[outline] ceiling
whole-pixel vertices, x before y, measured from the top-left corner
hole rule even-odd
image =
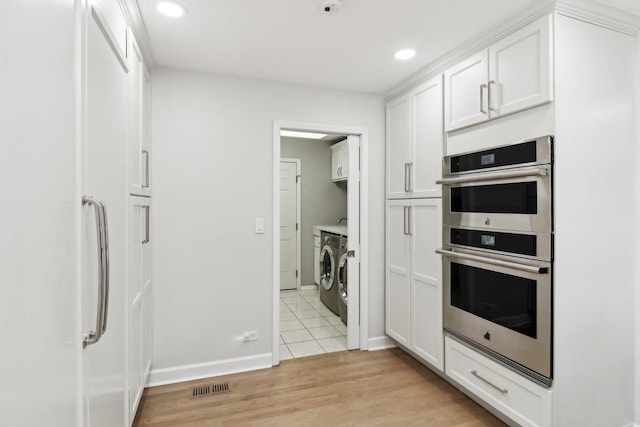
[[[265,80],[373,93],[382,93],[494,24],[500,23],[526,8],[535,5],[538,0],[345,0],[342,10],[326,14],[322,9],[323,0],[177,0],[189,10],[185,18],[173,19],[159,15],[152,6],[156,0],[137,0],[149,38],[155,62],[159,66]],[[418,52],[414,59],[402,62],[395,60],[392,55],[396,49],[411,47]],[[640,9],[638,0],[599,0],[619,7]]]

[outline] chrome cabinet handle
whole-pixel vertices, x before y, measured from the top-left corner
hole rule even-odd
[[[408,206],[404,206],[404,230],[403,230],[405,235],[409,235],[410,230],[409,229],[409,208]]]
[[[484,110],[484,88],[488,88],[488,85],[486,84],[481,84],[480,87],[480,112],[484,114],[487,114],[487,111]]]
[[[493,258],[486,257],[448,250],[442,249],[436,249],[435,253],[443,255],[465,260],[481,262],[487,264],[503,267],[535,274],[548,274],[548,267],[540,267],[516,263]]]
[[[534,167],[532,168],[526,168],[506,171],[481,173],[449,178],[444,178],[436,181],[436,184],[453,184],[460,183],[484,181],[500,179],[516,178],[534,176],[544,176],[549,175],[549,167]]]
[[[412,235],[413,233],[413,225],[412,220],[413,210],[413,206],[409,206],[408,209],[408,235]]]
[[[492,387],[498,391],[503,394],[508,394],[508,389],[504,389],[497,386],[477,373],[477,371],[473,370],[472,369],[471,374],[475,376],[485,383]]]
[[[145,238],[140,242],[143,244],[149,243],[150,239],[150,206],[144,206],[145,212]]]
[[[488,85],[488,102],[489,110],[492,111],[496,111],[494,107],[493,109],[492,103],[491,86],[495,84],[496,84],[495,80],[489,80]]]
[[[410,192],[411,191],[410,186],[410,163],[405,163],[404,191],[406,192]]]
[[[147,150],[142,150],[142,153],[145,159],[145,167],[144,182],[142,185],[143,188],[148,188],[150,184],[150,160],[149,151]]]
[[[108,307],[109,285],[109,258],[108,227],[106,213],[106,208],[103,202],[91,196],[83,196],[82,201],[83,205],[89,205],[94,207],[95,211],[99,260],[99,288],[95,329],[89,332],[83,336],[83,348],[98,342],[106,330]]]

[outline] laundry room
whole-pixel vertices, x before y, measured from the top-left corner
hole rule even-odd
[[[281,130],[280,183],[280,299],[279,343],[281,359],[296,358],[346,349],[347,321],[346,255],[348,217],[347,212],[348,193],[347,188],[348,170],[347,135]]]

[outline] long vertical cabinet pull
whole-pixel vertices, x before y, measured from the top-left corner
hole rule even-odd
[[[480,112],[484,114],[487,114],[487,112],[484,108],[484,89],[489,87],[488,86],[487,84],[481,84],[480,87]]]
[[[411,163],[405,163],[404,190],[405,192],[409,192],[411,191],[410,184],[410,175]]]
[[[145,238],[140,242],[143,244],[149,243],[150,239],[150,206],[144,206],[145,212]]]
[[[492,92],[491,87],[496,84],[495,80],[490,80],[488,83],[488,106],[490,111],[496,111],[494,107],[493,109],[492,98]]]
[[[404,225],[403,231],[405,235],[409,235],[410,234],[409,225],[409,208],[408,206],[404,206],[404,212],[403,210],[404,216],[404,222],[403,227]]]
[[[408,206],[408,213],[407,217],[408,221],[408,235],[412,235],[413,233],[413,222],[412,218],[413,214],[413,206]]]
[[[109,258],[108,229],[106,213],[106,208],[103,202],[91,196],[83,196],[82,201],[83,205],[89,205],[95,208],[97,239],[99,258],[99,287],[96,320],[96,325],[94,330],[89,332],[83,336],[83,347],[97,343],[105,332],[106,330],[108,306],[109,282]]]
[[[150,185],[150,167],[149,151],[147,150],[142,150],[142,153],[144,157],[145,172],[144,173],[144,181],[142,185],[143,188],[148,188]]]

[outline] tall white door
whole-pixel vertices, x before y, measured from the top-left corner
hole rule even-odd
[[[96,207],[85,203],[82,207],[81,246],[81,294],[83,323],[82,331],[84,336],[98,330],[98,303],[101,293],[108,297],[106,308],[106,327],[100,340],[85,347],[82,353],[83,369],[83,425],[91,427],[103,427],[123,426],[125,422],[125,234],[127,199],[126,167],[127,109],[126,77],[127,71],[125,58],[113,38],[113,34],[97,10],[91,5],[87,10],[84,52],[84,85],[83,120],[85,124],[82,147],[82,194],[100,200],[106,208],[106,222],[102,228],[96,221]],[[108,290],[101,291],[102,262],[98,244],[100,228],[108,230]]]
[[[349,253],[348,258],[347,282],[349,287],[349,294],[347,311],[348,315],[347,336],[347,349],[354,349],[359,347],[359,321],[360,315],[359,311],[360,303],[359,299],[360,295],[360,178],[360,136],[349,135],[347,139],[348,143],[348,158],[349,172],[347,184],[348,248]]]
[[[297,225],[298,209],[297,180],[297,163],[294,161],[282,161],[280,164],[280,290],[296,289],[297,285],[298,273],[297,268],[298,262]]]

